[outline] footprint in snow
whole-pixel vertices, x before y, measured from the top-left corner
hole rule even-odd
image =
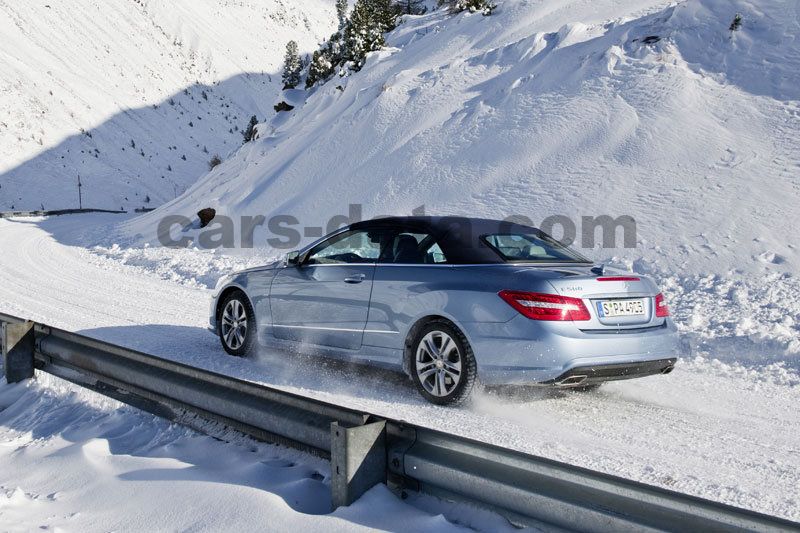
[[[767,264],[782,264],[786,261],[782,256],[773,252],[764,252],[757,256],[758,261]]]

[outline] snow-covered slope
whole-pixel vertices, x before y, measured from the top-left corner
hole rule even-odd
[[[391,530],[400,522],[408,529],[433,532],[482,531],[514,531],[501,517],[423,496],[401,501],[384,486],[375,487],[354,504],[331,513],[328,462],[303,453],[250,440],[225,428],[207,425],[203,428],[217,439],[202,435],[43,374],[38,381],[9,385],[0,377],[0,530],[5,532],[54,531],[287,531],[292,530],[341,532]],[[456,517],[460,526],[447,521]]]
[[[109,233],[110,215],[0,221],[0,309],[209,369],[515,448],[797,520],[798,514],[797,400],[800,389],[800,268],[794,223],[800,209],[800,9],[794,1],[686,0],[673,5],[662,0],[503,0],[493,16],[436,13],[409,19],[389,36],[389,48],[372,56],[362,71],[291,99],[300,106],[263,124],[261,139],[240,149],[190,190],[158,211],[123,223]],[[694,349],[669,376],[614,383],[588,395],[541,395],[535,391],[489,391],[461,411],[425,405],[400,378],[269,353],[247,360],[225,357],[216,339],[205,330],[208,288],[223,271],[264,262],[281,251],[261,249],[246,257],[234,257],[231,250],[173,250],[152,245],[157,223],[165,214],[193,215],[207,205],[231,216],[293,214],[303,226],[324,226],[332,214],[346,214],[350,203],[363,203],[364,216],[408,212],[423,204],[428,213],[528,216],[537,225],[549,214],[634,216],[639,224],[637,249],[583,250],[589,256],[657,275],[684,338]],[[260,26],[252,20],[211,21],[213,8],[198,8],[211,28],[226,32],[205,53],[214,56],[228,46],[251,58],[238,28]],[[2,176],[1,200],[13,175],[19,194],[29,191],[22,183],[50,183],[36,171],[38,162],[57,161],[58,153],[31,145],[30,162]],[[220,79],[234,77],[237,96],[268,112],[277,92],[262,101],[259,86],[232,65]],[[3,482],[8,501],[44,493],[47,483],[29,487],[27,478],[43,472],[25,464],[8,479],[25,481],[22,492]],[[101,112],[91,125],[94,139],[138,123],[139,114],[121,114],[109,121]],[[186,30],[180,17],[148,5],[149,12],[173,21],[176,29],[207,34],[207,27]],[[89,489],[119,488],[113,457],[103,479]],[[86,431],[78,448],[96,462],[96,432]],[[179,138],[174,111],[152,135]],[[175,88],[154,99],[189,98],[181,88],[196,80],[175,78]],[[733,34],[727,29],[737,11],[743,15],[743,27]],[[41,412],[34,409],[24,430],[36,430]],[[57,456],[60,434],[41,444]],[[239,136],[213,138],[238,147]],[[270,231],[262,227],[255,244],[263,245]],[[72,492],[56,507],[66,512]],[[51,8],[13,5],[15,10]],[[0,60],[15,56],[2,49]]]
[[[302,52],[309,51],[336,26],[332,0],[308,0],[301,2],[274,0],[87,1],[27,2],[0,0],[0,145],[0,210],[69,208],[78,206],[77,181],[81,176],[84,207],[109,208],[153,207],[176,197],[208,170],[208,164],[214,153],[224,157],[242,144],[241,130],[253,114],[262,120],[270,114],[280,88],[280,69],[287,40],[296,39]]]
[[[294,214],[303,226],[325,226],[331,215],[347,213],[349,203],[363,203],[365,216],[408,213],[423,204],[428,214],[524,215],[538,225],[547,215],[566,214],[576,221],[580,238],[580,216],[631,215],[637,220],[638,245],[636,250],[583,250],[598,260],[612,258],[681,273],[796,271],[800,257],[794,227],[800,197],[800,6],[792,1],[688,0],[675,4],[652,0],[613,2],[503,0],[494,15],[433,13],[408,19],[389,36],[387,49],[372,55],[363,71],[344,79],[335,78],[311,94],[304,105],[262,127],[263,137],[243,148],[177,200],[125,227],[126,234],[152,240],[158,218],[175,212],[189,216],[208,205],[229,216]],[[744,19],[740,31],[728,29],[737,11]],[[269,233],[265,228],[255,241],[264,244]]]

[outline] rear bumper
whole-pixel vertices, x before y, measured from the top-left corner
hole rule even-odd
[[[674,365],[676,359],[686,354],[671,320],[637,330],[596,332],[579,330],[573,323],[541,323],[521,317],[502,324],[472,324],[465,329],[477,360],[479,380],[488,385],[519,384],[556,384],[572,376],[586,375],[585,384],[657,374]]]
[[[674,368],[677,358],[670,358],[647,361],[587,366],[577,366],[552,379],[541,383],[545,385],[554,385],[568,387],[590,385],[607,381],[629,379],[659,374],[669,374]]]

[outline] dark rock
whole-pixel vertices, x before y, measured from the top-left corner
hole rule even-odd
[[[294,106],[291,105],[284,101],[282,101],[277,104],[273,106],[276,112],[287,111],[294,109]]]
[[[200,227],[203,228],[207,226],[215,217],[216,213],[215,209],[211,208],[205,208],[200,210],[197,214],[200,221]]]
[[[647,44],[653,44],[658,42],[661,40],[660,36],[655,35],[652,35],[645,37],[642,39],[642,43]]]

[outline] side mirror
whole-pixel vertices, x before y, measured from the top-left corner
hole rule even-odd
[[[290,251],[286,256],[286,265],[298,266],[300,259],[300,255],[299,251]]]

